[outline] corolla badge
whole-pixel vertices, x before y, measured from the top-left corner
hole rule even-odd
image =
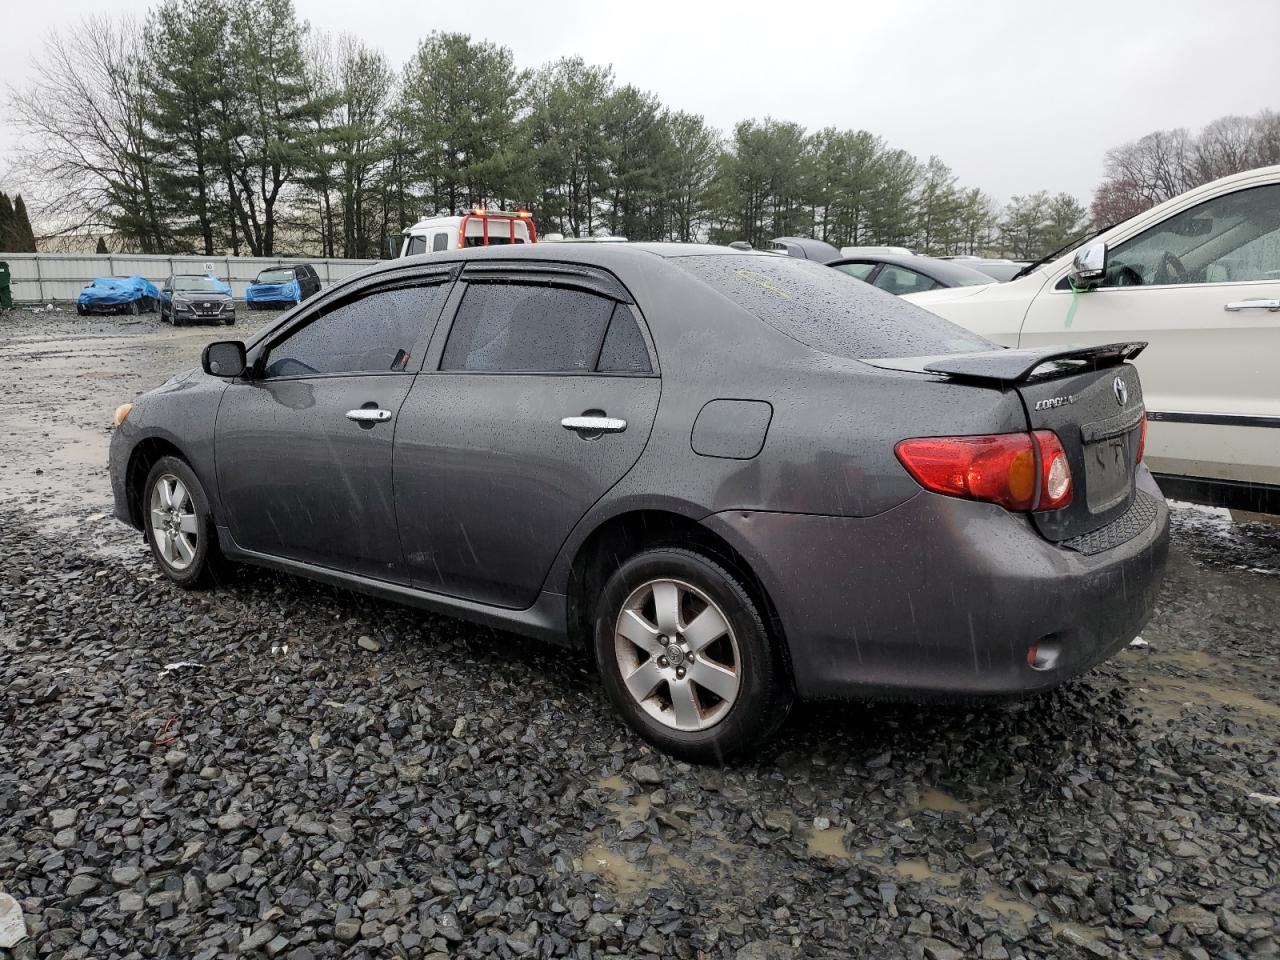
[[[1128,397],[1127,386],[1122,378],[1116,377],[1113,383],[1113,391],[1118,404],[1123,407],[1127,403]]]
[[[1068,404],[1074,403],[1076,399],[1074,395],[1057,396],[1037,401],[1035,405],[1035,410],[1040,411],[1056,408]]]

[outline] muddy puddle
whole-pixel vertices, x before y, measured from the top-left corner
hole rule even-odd
[[[255,314],[246,326],[177,328],[160,324],[153,315],[134,318],[19,317],[16,322],[0,325],[0,406],[0,501],[29,513],[39,531],[52,537],[75,537],[94,555],[131,556],[141,547],[140,538],[110,517],[112,503],[107,463],[114,409],[166,381],[173,373],[198,365],[201,349],[211,340],[249,335],[275,315]]]

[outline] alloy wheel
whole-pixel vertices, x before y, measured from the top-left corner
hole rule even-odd
[[[653,718],[671,729],[693,733],[713,726],[725,717],[738,697],[742,680],[742,660],[734,631],[725,613],[707,594],[688,583],[672,579],[656,579],[643,584],[630,594],[617,618],[614,631],[614,649],[623,684],[635,702]]]
[[[152,488],[150,502],[152,537],[161,556],[167,564],[176,570],[186,570],[195,559],[200,535],[200,524],[190,492],[181,479],[171,474],[162,474]]]

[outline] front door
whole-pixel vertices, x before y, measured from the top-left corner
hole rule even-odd
[[[219,407],[215,433],[215,456],[223,510],[236,543],[245,549],[393,581],[405,580],[392,491],[392,447],[399,414],[448,289],[443,274],[424,283],[378,288],[328,300],[271,344],[258,364],[255,378],[230,384]]]
[[[521,282],[517,279],[467,283],[437,370],[420,374],[401,411],[395,451],[395,490],[407,566],[415,586],[485,603],[520,608],[531,604],[569,532],[595,502],[626,474],[646,446],[661,388],[647,340],[633,306],[600,292],[554,284]]]
[[[1136,361],[1151,422],[1146,451],[1153,471],[1174,475],[1280,484],[1280,300],[1280,183],[1239,189],[1182,210],[1112,247],[1105,278],[1099,289],[1073,294],[1063,278],[1040,292],[1027,313],[1019,346],[1145,340],[1151,344]]]

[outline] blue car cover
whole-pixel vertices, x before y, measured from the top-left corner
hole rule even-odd
[[[99,277],[81,291],[77,302],[83,306],[114,306],[125,305],[146,298],[158,300],[160,291],[154,284],[139,275],[132,275],[128,277]]]

